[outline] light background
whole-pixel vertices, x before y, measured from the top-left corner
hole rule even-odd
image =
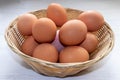
[[[0,80],[120,80],[120,39],[120,0],[0,0]],[[115,45],[113,49],[107,57],[98,63],[94,65],[88,69],[78,74],[79,75],[64,78],[50,77],[39,74],[35,72],[26,64],[13,52],[10,49],[6,43],[5,39],[4,38],[5,29],[8,27],[9,23],[19,15],[24,13],[27,12],[42,9],[47,8],[48,5],[53,2],[59,3],[65,7],[78,9],[83,10],[96,10],[102,13],[106,21],[107,22],[108,22],[114,32],[115,38]]]

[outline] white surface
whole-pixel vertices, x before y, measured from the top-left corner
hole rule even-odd
[[[49,80],[47,79],[52,80],[120,80],[120,50],[120,27],[120,1],[114,0],[38,0],[15,0],[0,0],[0,80]],[[13,53],[7,45],[4,38],[4,34],[5,30],[11,21],[19,15],[24,13],[27,12],[40,9],[47,8],[48,4],[52,2],[56,2],[59,3],[65,7],[73,8],[83,10],[87,10],[92,9],[97,10],[103,14],[105,18],[106,21],[110,24],[112,29],[113,29],[115,36],[115,45],[109,56],[108,56],[100,62],[88,69],[82,72],[76,76],[73,76],[64,78],[50,77],[39,74],[35,72],[27,65],[15,54]]]

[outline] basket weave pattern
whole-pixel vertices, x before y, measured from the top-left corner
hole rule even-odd
[[[85,62],[71,63],[54,63],[45,61],[31,57],[27,55],[26,55],[19,50],[21,50],[20,46],[21,46],[25,39],[25,37],[21,35],[17,29],[16,23],[17,23],[18,18],[16,18],[9,26],[6,31],[5,34],[5,38],[10,48],[17,54],[29,65],[33,68],[36,72],[44,74],[49,76],[53,76],[64,77],[66,76],[75,74],[89,67],[97,62],[103,58],[107,55],[108,55],[111,50],[112,50],[114,43],[114,36],[112,31],[110,27],[106,22],[101,29],[95,32],[93,32],[97,37],[99,41],[99,45],[98,46],[94,52],[90,54],[90,60]],[[72,19],[76,19],[79,14],[83,12],[83,11],[72,9],[67,8],[66,10],[67,12],[68,20]],[[35,11],[33,12],[29,12],[35,15],[39,18],[44,17],[46,17],[46,10],[44,9],[42,10]]]

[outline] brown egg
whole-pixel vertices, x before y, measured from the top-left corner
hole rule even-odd
[[[52,3],[48,6],[47,11],[47,17],[53,20],[57,26],[61,27],[67,20],[67,14],[65,9],[59,4],[55,3]]]
[[[43,44],[38,45],[35,49],[33,53],[33,57],[43,60],[45,60],[51,62],[57,62],[58,60],[58,52],[56,48],[51,44],[47,43],[43,43]]]
[[[25,14],[24,14],[20,16],[19,16],[17,24],[17,27],[19,31],[22,35],[26,35],[27,36],[32,34],[32,27],[36,21],[37,19],[37,17],[36,16],[32,14],[27,13]]]
[[[60,28],[59,37],[61,43],[65,45],[71,46],[72,45],[76,45],[80,43],[85,39],[87,32],[87,27],[86,26],[82,21],[78,20],[72,20],[68,21]]]
[[[41,43],[52,42],[55,38],[56,33],[57,29],[56,25],[55,24],[51,19],[47,18],[41,18],[37,21],[36,22],[34,26],[33,25],[32,32],[33,36],[36,40],[37,41]]]
[[[30,37],[27,37],[21,46],[21,51],[26,54],[30,56],[32,56],[33,52],[33,51],[38,45],[38,44],[34,39],[32,36],[28,36]]]
[[[89,53],[93,52],[96,48],[99,42],[98,41],[97,37],[93,34],[89,32],[88,31],[86,38],[82,43],[80,46],[86,49]]]
[[[92,10],[88,10],[90,11],[86,11],[79,15],[78,18],[79,19],[81,20],[87,25],[88,31],[96,31],[101,28],[104,24],[104,19],[102,15],[102,14],[99,13],[99,12]]]
[[[59,58],[59,62],[62,63],[68,63],[79,62],[83,62],[89,60],[89,53],[87,52],[88,51],[83,48],[78,46],[71,46],[64,48],[60,53]]]

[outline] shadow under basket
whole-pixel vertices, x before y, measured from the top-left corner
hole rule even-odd
[[[99,41],[99,43],[96,49],[93,53],[90,54],[90,59],[89,61],[73,63],[54,63],[38,59],[34,58],[24,54],[24,53],[20,51],[20,47],[24,41],[25,40],[24,36],[19,33],[17,29],[16,24],[18,20],[18,18],[16,18],[9,26],[6,31],[5,34],[5,38],[10,48],[17,54],[30,66],[37,72],[40,73],[50,76],[64,77],[69,75],[73,75],[91,66],[102,59],[107,55],[108,55],[111,50],[112,50],[114,43],[114,37],[113,32],[110,27],[105,21],[105,23],[100,30],[99,30],[95,32],[93,32],[97,37]],[[83,11],[72,9],[66,8],[68,19],[68,20],[72,19],[76,19],[80,13],[84,12]],[[43,9],[41,10],[34,11],[29,13],[31,13],[35,15],[39,18],[44,17],[46,17],[46,9]]]

